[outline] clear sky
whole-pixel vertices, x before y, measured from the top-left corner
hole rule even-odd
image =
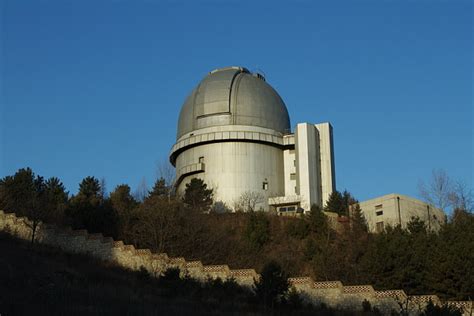
[[[289,1],[285,3],[254,1],[142,1],[0,0],[0,81],[0,177],[14,173],[19,168],[28,166],[44,177],[59,176],[71,193],[77,192],[79,182],[86,176],[104,177],[110,192],[117,184],[128,183],[135,189],[144,176],[150,186],[156,177],[158,163],[167,161],[169,150],[174,143],[179,110],[186,96],[208,72],[218,67],[237,65],[264,72],[267,80],[280,94],[288,107],[293,128],[299,122],[331,122],[334,128],[337,187],[341,190],[346,188],[361,200],[393,192],[418,196],[418,180],[429,178],[433,168],[443,168],[453,177],[473,186],[473,1],[467,0]]]

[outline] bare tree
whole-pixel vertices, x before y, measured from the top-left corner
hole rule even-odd
[[[142,202],[144,201],[148,194],[148,188],[145,177],[143,177],[133,195],[136,200]]]
[[[175,179],[175,169],[171,164],[169,161],[159,161],[161,162],[157,162],[157,169],[156,176],[157,174],[157,179],[162,178],[166,181],[165,182],[166,186],[171,187],[174,185]]]
[[[165,251],[170,242],[176,228],[177,217],[174,207],[170,207],[168,203],[156,197],[145,201],[138,211],[139,220],[135,223],[135,230],[138,234],[137,239],[141,241],[142,246],[149,247],[153,250],[160,253]]]
[[[443,210],[447,210],[452,204],[450,196],[453,191],[453,186],[452,181],[446,172],[442,169],[434,169],[432,172],[432,177],[429,183],[427,185],[424,181],[420,181],[418,186],[420,195],[424,199],[429,203]]]
[[[474,208],[474,199],[472,190],[467,186],[465,182],[460,181],[456,181],[452,187],[452,190],[449,195],[449,200],[453,208],[453,209],[462,210],[469,212],[473,212]]]
[[[419,190],[421,197],[431,204],[446,211],[449,209],[454,211],[458,210],[470,212],[474,211],[474,196],[472,190],[462,181],[453,181],[443,169],[434,169],[432,172],[432,177],[429,183],[425,184],[422,180],[419,184]]]
[[[102,177],[100,181],[100,193],[103,199],[106,199],[107,197],[106,181],[105,177]]]
[[[246,212],[255,211],[257,204],[263,203],[264,201],[264,195],[259,192],[253,191],[245,191],[239,198],[238,200],[234,202],[234,210],[237,211]]]

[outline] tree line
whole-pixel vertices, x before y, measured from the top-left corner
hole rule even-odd
[[[0,208],[30,218],[34,224],[42,221],[71,226],[75,229],[86,229],[92,233],[100,232],[141,248],[148,248],[156,252],[165,252],[172,256],[182,256],[189,260],[200,260],[205,264],[227,264],[232,268],[256,268],[260,273],[269,262],[276,262],[285,274],[291,276],[309,275],[316,280],[339,280],[346,284],[372,284],[377,289],[402,289],[411,294],[435,294],[444,299],[467,300],[474,298],[474,218],[471,210],[461,207],[456,208],[450,220],[437,233],[429,231],[423,222],[415,217],[408,225],[408,230],[403,230],[399,227],[387,227],[383,233],[375,234],[369,233],[356,199],[348,192],[336,192],[324,209],[348,216],[349,220],[343,230],[337,232],[329,225],[328,220],[322,209],[314,205],[308,214],[292,218],[272,215],[266,212],[251,212],[221,213],[223,206],[217,207],[213,200],[213,191],[201,180],[195,179],[188,183],[183,197],[177,197],[163,178],[158,179],[151,190],[145,194],[142,200],[135,199],[128,184],[119,185],[107,195],[101,182],[96,177],[87,177],[82,180],[77,194],[71,196],[58,178],[45,179],[26,167],[0,180]],[[356,205],[349,213],[349,205]]]

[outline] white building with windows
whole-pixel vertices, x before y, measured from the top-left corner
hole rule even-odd
[[[256,208],[275,209],[280,212],[291,211],[308,211],[313,204],[323,206],[335,188],[335,177],[332,126],[328,123],[313,124],[300,122],[292,133],[289,115],[285,104],[276,91],[269,85],[261,74],[253,73],[242,67],[228,67],[211,71],[188,96],[181,109],[179,116],[176,142],[170,152],[170,161],[176,168],[176,187],[178,194],[182,194],[187,183],[193,178],[201,178],[214,192],[214,200],[224,202],[231,209],[246,192],[259,197]]]
[[[432,231],[437,231],[446,221],[446,215],[442,210],[414,198],[399,194],[393,193],[365,201],[359,203],[360,207],[368,225],[369,231],[376,232],[382,232],[388,226],[394,227],[400,225],[405,230],[408,222],[414,217],[417,217],[423,221],[428,229]]]

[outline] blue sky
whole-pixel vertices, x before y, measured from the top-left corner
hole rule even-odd
[[[167,160],[169,150],[175,140],[177,117],[185,97],[208,72],[218,67],[237,65],[264,72],[267,80],[281,95],[288,107],[292,123],[330,121],[334,128],[337,185],[340,190],[346,188],[361,200],[393,192],[417,196],[419,179],[429,179],[432,168],[443,168],[454,178],[473,186],[473,4],[470,0],[294,1],[285,3],[249,1],[82,1],[2,0],[0,4],[0,76],[0,177],[14,173],[19,168],[28,166],[44,177],[58,176],[72,194],[77,191],[79,182],[88,175],[105,178],[109,192],[118,184],[127,183],[135,189],[143,177],[150,186],[157,175],[157,164]]]

